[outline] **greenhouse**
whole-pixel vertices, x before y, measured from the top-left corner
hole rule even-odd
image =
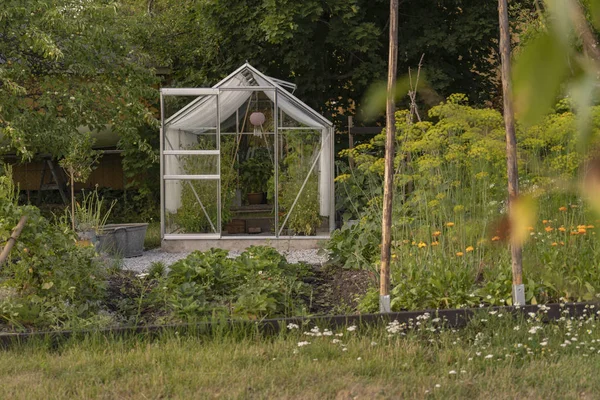
[[[324,239],[335,227],[335,213],[333,175],[334,147],[334,129],[332,123],[294,96],[295,85],[265,75],[247,63],[211,88],[161,88],[161,232],[163,243],[178,240],[253,239],[259,240]]]

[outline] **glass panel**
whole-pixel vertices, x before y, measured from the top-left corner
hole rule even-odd
[[[221,188],[223,235],[266,235],[271,236],[275,235],[274,192],[274,141],[273,126],[274,104],[270,97],[274,97],[274,92],[267,93],[257,91],[248,93],[242,101],[238,100],[239,108],[233,112],[233,118],[225,118],[221,126],[221,132],[227,131],[231,134],[221,135],[221,170],[222,184]],[[260,118],[256,118],[260,112]]]
[[[202,151],[219,151],[220,146],[217,123],[218,119],[218,99],[215,94],[205,96],[166,96],[164,102],[166,119],[164,123],[163,150],[168,154],[163,154],[163,172],[165,176],[183,175],[219,175],[219,154],[177,154],[177,152]],[[220,234],[220,200],[219,195],[220,181],[216,179],[176,180],[164,179],[164,196],[165,234]]]
[[[216,155],[164,155],[164,175],[219,175],[219,170],[218,165],[219,159],[219,155],[215,154]]]
[[[217,223],[218,218],[217,214],[218,210],[218,180],[165,180],[165,234],[198,234],[202,233],[215,234],[220,233],[220,228]]]
[[[319,190],[320,164],[321,130],[298,129],[300,130],[281,130],[279,134],[280,155],[279,168],[279,219],[282,229],[281,236],[306,235],[310,236],[328,232],[327,219],[320,216],[320,195]]]

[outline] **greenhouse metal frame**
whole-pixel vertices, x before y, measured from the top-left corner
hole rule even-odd
[[[161,120],[160,137],[161,239],[167,241],[173,240],[232,239],[325,239],[336,228],[334,190],[334,128],[332,123],[293,95],[295,85],[265,75],[247,63],[211,88],[161,88],[160,93]],[[262,208],[272,210],[271,228],[256,234],[245,232],[232,233],[223,231],[223,214],[231,215],[233,207],[228,205],[239,197],[240,172],[233,169],[240,157],[240,147],[250,141],[261,142],[272,162],[273,174],[269,181],[273,204],[265,204]],[[312,234],[295,233],[289,227],[298,206],[312,209],[311,220],[317,226]],[[185,103],[176,103],[172,115],[167,115],[167,103],[183,98]],[[236,199],[228,195],[223,198],[223,190],[232,192],[233,181],[237,181]],[[256,110],[249,116],[266,123],[251,125],[248,118],[252,107]],[[227,145],[236,150],[233,156],[222,147],[228,134]],[[249,147],[247,160],[254,157],[249,152],[262,150],[257,146]],[[296,174],[296,181],[290,184],[292,177],[284,182],[281,177]],[[301,168],[292,167],[289,160],[296,161]],[[299,172],[306,175],[304,179],[297,180]],[[224,150],[231,159],[224,160]],[[311,206],[316,197],[318,204]],[[291,190],[298,190],[294,197]],[[281,206],[285,197],[286,207]],[[289,145],[295,137],[295,145]],[[239,218],[233,221],[247,221]],[[226,185],[224,174],[228,176]]]

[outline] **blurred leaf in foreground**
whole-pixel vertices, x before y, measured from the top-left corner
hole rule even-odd
[[[386,81],[378,81],[370,86],[366,93],[363,103],[363,116],[366,121],[372,120],[386,111],[387,85]],[[397,80],[394,92],[394,98],[396,102],[409,93],[410,87],[409,76],[404,76],[397,79]],[[426,84],[424,80],[422,72],[418,87],[424,87]]]
[[[520,120],[526,125],[532,125],[539,121],[543,115],[547,113],[555,102],[562,82],[566,77],[568,72],[568,64],[569,50],[552,30],[541,33],[524,49],[516,61],[513,74],[515,110]]]

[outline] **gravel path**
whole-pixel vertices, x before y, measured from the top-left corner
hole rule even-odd
[[[142,256],[123,259],[123,268],[139,272],[143,272],[149,268],[153,262],[161,262],[168,266],[189,255],[189,252],[175,253],[171,253],[165,252],[160,249],[154,249],[149,251],[144,252]],[[290,263],[305,262],[312,264],[321,265],[327,261],[327,256],[318,254],[318,250],[294,250],[282,253]],[[237,257],[242,252],[230,251],[229,257]]]

